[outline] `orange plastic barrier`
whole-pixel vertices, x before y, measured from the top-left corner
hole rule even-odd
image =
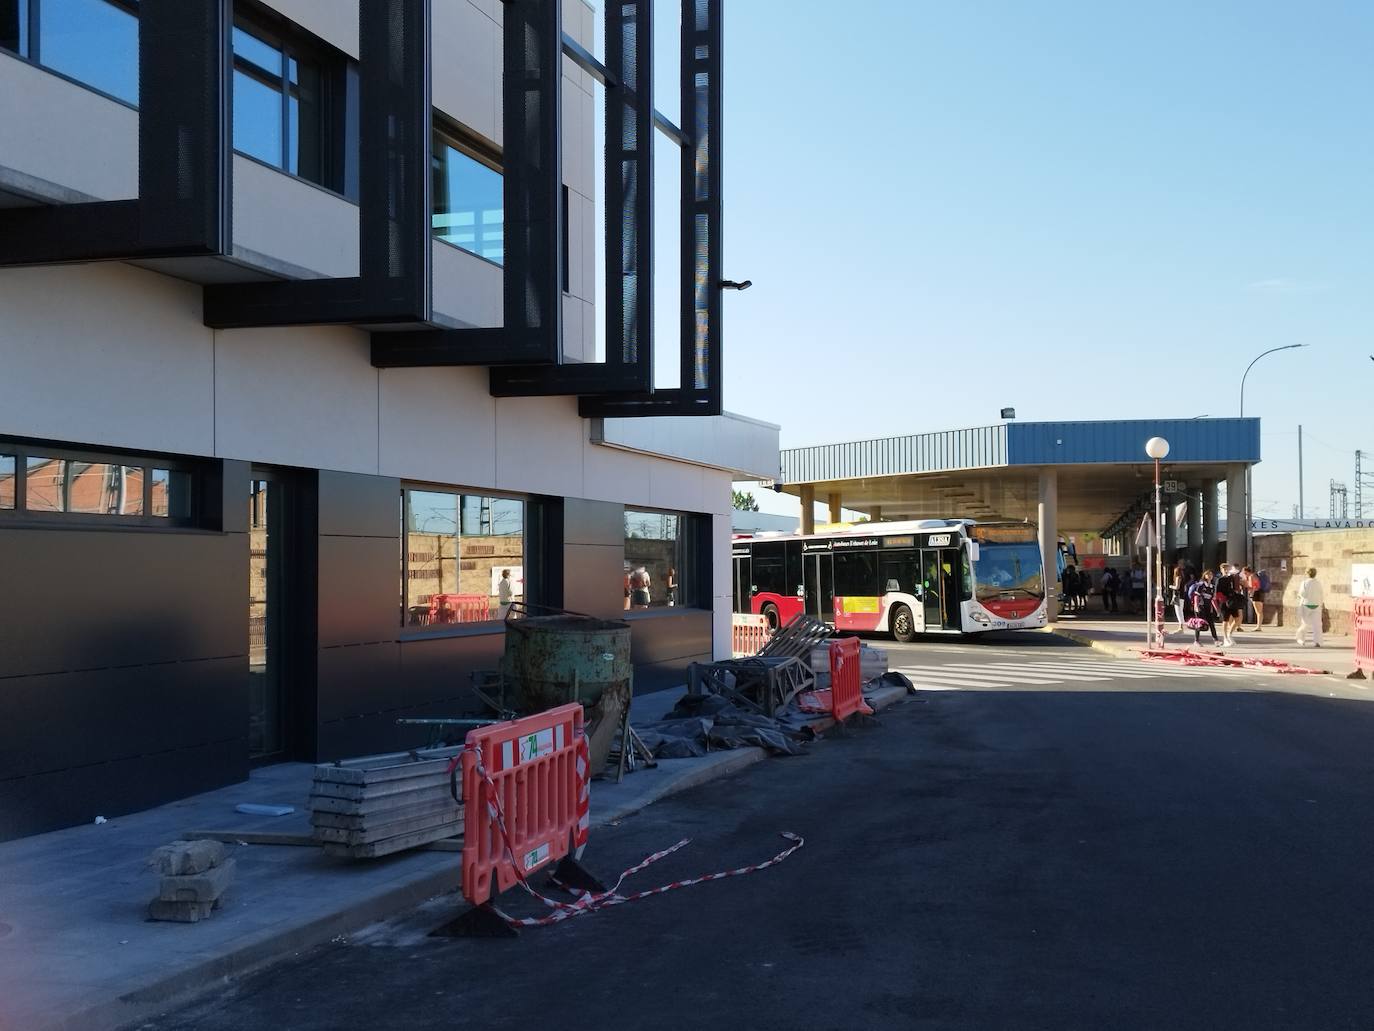
[[[448,594],[434,594],[430,600],[430,624],[482,621],[492,618],[488,596],[476,594]]]
[[[1355,657],[1356,670],[1374,675],[1374,597],[1363,597],[1354,599]]]
[[[462,854],[462,893],[473,904],[480,907],[542,867],[563,857],[585,840],[580,829],[580,794],[586,775],[582,705],[571,703],[536,715],[471,731],[461,756],[464,808],[464,842]]]
[[[860,666],[861,642],[856,638],[842,638],[829,642],[829,660],[831,680],[831,712],[836,722],[842,722],[850,716],[866,707],[863,699]]]
[[[770,639],[773,633],[766,616],[759,614],[747,614],[735,613],[732,617],[732,656],[736,658],[750,657],[756,655]]]

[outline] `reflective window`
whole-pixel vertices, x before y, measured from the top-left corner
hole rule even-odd
[[[151,472],[151,492],[150,511],[153,516],[182,520],[189,520],[192,514],[191,493],[192,475],[185,471],[154,468]]]
[[[345,83],[347,62],[322,51],[308,55],[268,39],[256,30],[240,25],[233,29],[234,72],[233,127],[235,149],[282,170],[336,190],[343,190]]]
[[[451,139],[437,133],[433,142],[433,207],[432,226],[435,237],[499,264],[504,260],[503,178],[500,172],[478,159]]]
[[[141,467],[70,461],[67,470],[67,511],[77,513],[119,515],[143,515],[144,471]]]
[[[37,58],[41,64],[131,104],[138,103],[138,18],[127,5],[106,0],[29,0],[38,4],[39,21]]]
[[[405,490],[402,497],[404,542],[402,553],[402,594],[406,626],[432,626],[503,618],[510,603],[525,596],[525,502],[514,499],[423,490]]]
[[[62,459],[34,456],[26,458],[25,475],[25,509],[32,512],[66,512],[65,478],[67,462]]]
[[[16,502],[16,469],[15,456],[0,454],[0,509],[14,509]]]
[[[625,511],[624,586],[626,609],[644,609],[689,604],[691,599],[684,591],[684,577],[688,576],[689,556],[686,529],[689,520],[682,514],[631,510]]]

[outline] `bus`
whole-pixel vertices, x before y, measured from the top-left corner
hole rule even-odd
[[[979,523],[964,519],[924,520],[853,525],[807,535],[767,533],[736,536],[732,542],[735,612],[762,614],[775,629],[803,612],[840,630],[884,632],[905,643],[922,633],[973,634],[991,630],[1045,627],[1047,620],[1044,577],[1036,527],[1025,523]]]

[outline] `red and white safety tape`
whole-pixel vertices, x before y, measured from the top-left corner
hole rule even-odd
[[[574,891],[575,898],[571,903],[549,898],[531,886],[513,852],[496,788],[483,764],[480,749],[471,748],[475,755],[475,771],[487,787],[487,814],[501,836],[503,848],[521,887],[531,896],[555,911],[543,919],[512,917],[493,904],[489,908],[513,927],[547,926],[587,913],[702,883],[756,872],[781,863],[805,844],[803,837],[790,832],[781,832],[781,836],[793,844],[771,858],[757,864],[673,882],[651,889],[624,895],[619,894],[619,889],[626,879],[686,846],[691,839],[683,839],[670,847],[652,854],[623,872],[610,889],[599,893]],[[579,821],[578,841],[585,846],[586,832]],[[582,776],[582,793],[589,795],[589,777]],[[584,736],[579,743],[579,760],[583,757],[586,745]]]

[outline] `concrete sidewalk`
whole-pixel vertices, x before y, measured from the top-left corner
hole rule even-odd
[[[99,1031],[128,1024],[164,1006],[168,1000],[382,919],[435,895],[459,889],[461,860],[457,851],[416,851],[362,863],[327,857],[317,846],[228,843],[239,872],[220,912],[197,924],[154,923],[146,920],[146,905],[156,892],[157,877],[143,865],[152,849],[194,831],[310,835],[307,799],[313,770],[309,764],[291,763],[255,770],[247,782],[131,815],[0,844],[0,1031]],[[712,753],[697,759],[667,760],[628,775],[622,783],[593,782],[592,826],[618,820],[672,794],[732,773],[766,757],[760,748]],[[658,719],[681,694],[669,691],[635,699],[635,723]],[[293,805],[297,812],[285,817],[248,817],[233,810],[244,801]],[[869,696],[876,709],[895,703],[905,695],[901,688],[885,688]],[[455,912],[466,903],[454,895]]]
[[[1232,657],[1280,660],[1294,665],[1325,670],[1342,677],[1354,670],[1354,640],[1352,636],[1325,635],[1322,649],[1297,646],[1292,628],[1269,626],[1257,632],[1252,625],[1235,636],[1235,646],[1228,648],[1213,646],[1206,631],[1202,635],[1202,651],[1220,650]],[[1120,658],[1138,658],[1145,647],[1146,625],[1143,618],[1125,619],[1101,619],[1079,618],[1069,615],[1047,629],[1051,632]],[[1181,634],[1174,632],[1171,613],[1165,644],[1170,648],[1194,648],[1192,631]]]

